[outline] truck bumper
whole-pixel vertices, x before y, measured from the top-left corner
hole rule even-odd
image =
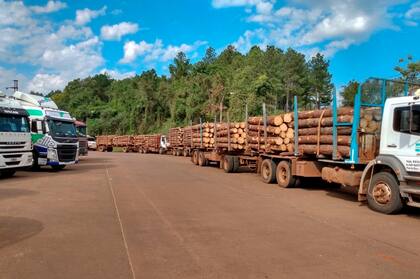
[[[407,200],[407,205],[420,208],[420,182],[418,181],[408,181],[406,182],[400,182],[400,192],[401,196]]]
[[[0,169],[15,169],[24,168],[32,166],[33,160],[33,156],[31,151],[24,151],[26,152],[22,152],[4,153],[0,154]]]

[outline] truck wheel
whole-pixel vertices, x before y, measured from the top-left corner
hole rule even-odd
[[[129,151],[128,147],[123,147],[122,150],[124,153],[128,153]]]
[[[192,162],[196,165],[198,165],[198,151],[194,150],[196,151],[193,151],[192,160]]]
[[[106,149],[102,146],[99,146],[98,149],[99,152],[104,152],[105,150]]]
[[[234,168],[234,160],[232,156],[226,155],[225,157],[224,155],[222,162],[224,171],[227,173],[229,173],[233,172]]]
[[[164,152],[163,148],[161,148],[160,147],[159,152],[160,155],[164,154]]]
[[[240,165],[239,157],[237,156],[233,156],[233,160],[234,164],[233,171],[234,173],[238,172]]]
[[[264,182],[268,184],[274,183],[274,182],[276,178],[276,165],[273,161],[269,159],[264,159],[261,165],[261,177],[263,181]]]
[[[290,168],[290,163],[286,161],[282,161],[277,165],[276,172],[276,177],[278,185],[283,188],[287,188],[294,187],[296,182],[296,178],[292,176],[291,167]]]
[[[383,172],[378,173],[374,174],[368,190],[367,198],[369,207],[374,210],[382,213],[389,214],[393,214],[397,213],[402,209],[403,205],[399,190],[399,185],[397,181],[391,173]]]
[[[184,149],[183,151],[183,155],[184,157],[188,157],[189,154],[187,149]]]
[[[13,176],[16,172],[15,170],[4,170],[6,171],[2,171],[0,174],[0,177],[3,178],[9,178]]]
[[[204,152],[199,152],[198,155],[198,165],[201,166],[206,166],[208,163],[207,158],[206,160]]]
[[[62,170],[67,166],[63,165],[53,165],[55,166],[51,166],[54,171],[58,171]]]

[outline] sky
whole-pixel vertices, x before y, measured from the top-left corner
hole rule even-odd
[[[267,45],[274,45],[282,49],[292,47],[305,54],[307,59],[320,51],[329,61],[334,83],[338,88],[353,79],[361,81],[371,76],[391,78],[399,76],[393,69],[400,59],[412,54],[415,60],[420,59],[420,1],[400,0],[230,0],[156,0],[152,1],[136,0],[104,1],[95,0],[85,1],[44,0],[12,1],[0,0],[0,90],[5,92],[5,87],[12,85],[14,79],[19,79],[20,90],[46,93],[58,89],[63,89],[70,80],[106,72],[115,79],[123,79],[153,68],[160,74],[168,74],[168,66],[179,51],[185,52],[192,62],[201,60],[207,47],[213,47],[219,52],[231,44],[244,54],[254,44],[264,49]]]

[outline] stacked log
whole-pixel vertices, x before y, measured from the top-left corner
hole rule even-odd
[[[112,145],[115,147],[128,147],[133,145],[133,136],[128,135],[124,135],[122,136],[115,136],[112,140]]]
[[[293,114],[288,113],[279,115],[267,117],[267,137],[264,136],[264,123],[262,117],[250,117],[248,120],[248,145],[251,150],[255,150],[274,153],[285,152],[294,152],[294,127]],[[321,110],[302,111],[298,113],[298,133],[299,153],[310,155],[331,155],[333,151],[333,114],[332,109],[325,109]],[[363,133],[368,133],[372,134],[380,132],[381,111],[377,108],[362,108],[359,131]],[[352,126],[341,126],[337,128],[337,146],[338,156],[345,157],[350,157],[350,151]],[[337,123],[353,123],[354,110],[352,107],[343,107],[337,110]]]
[[[247,140],[249,149],[253,150],[269,152],[293,152],[293,141],[294,137],[293,120],[293,115],[289,113],[267,117],[267,137],[265,137],[264,130],[264,122],[263,117],[252,117],[248,118],[248,127]]]
[[[214,148],[215,144],[214,132],[215,130],[214,123],[210,123],[206,122],[207,123],[202,123],[200,127],[200,124],[192,126],[192,145],[193,147],[202,148]]]
[[[190,126],[182,128],[183,132],[183,146],[186,147],[191,147],[192,143],[192,128],[193,127]]]
[[[247,137],[246,130],[246,122],[236,122],[234,123],[221,123],[216,125],[216,142],[215,146],[218,148],[223,149],[234,151],[245,150]]]
[[[175,128],[171,128],[169,131],[168,135],[168,139],[170,146],[170,147],[174,148],[175,147],[182,147],[183,145],[183,139],[184,129],[179,127]]]

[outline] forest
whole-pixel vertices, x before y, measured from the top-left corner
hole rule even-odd
[[[229,46],[218,55],[210,46],[200,61],[192,64],[184,53],[180,52],[169,67],[169,74],[159,76],[155,70],[149,70],[130,78],[115,80],[105,73],[82,79],[73,80],[61,91],[54,91],[49,94],[61,109],[69,111],[76,118],[87,122],[90,135],[109,134],[142,134],[160,132],[166,132],[170,127],[183,126],[201,121],[211,121],[229,118],[233,121],[244,119],[247,106],[249,115],[262,115],[262,103],[266,104],[268,113],[272,114],[293,109],[293,96],[298,96],[299,107],[307,109],[318,108],[330,105],[333,89],[332,76],[329,70],[329,62],[323,55],[318,53],[307,61],[304,54],[290,48],[285,51],[271,45],[264,49],[254,46],[245,54],[240,53],[233,46]],[[357,82],[351,81],[343,90],[343,104],[350,104],[357,89]],[[413,74],[409,69],[400,68],[398,72],[404,77]],[[419,63],[413,63],[417,72],[414,78],[417,79]]]

